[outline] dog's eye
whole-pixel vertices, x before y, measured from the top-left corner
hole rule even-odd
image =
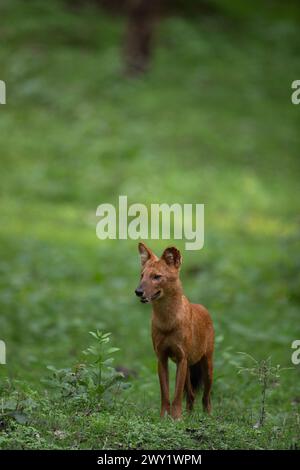
[[[160,280],[162,277],[162,275],[157,274],[153,276],[153,279],[156,280]]]

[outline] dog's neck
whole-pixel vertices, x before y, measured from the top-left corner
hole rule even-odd
[[[168,330],[173,328],[177,321],[178,316],[182,312],[184,298],[181,283],[178,279],[174,288],[169,291],[163,297],[152,303],[153,307],[153,321],[162,329]]]

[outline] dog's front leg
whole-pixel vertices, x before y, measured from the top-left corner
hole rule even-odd
[[[177,364],[176,378],[175,393],[174,399],[172,403],[172,412],[171,414],[174,419],[180,419],[182,412],[182,403],[185,381],[186,381],[187,367],[187,362],[186,358],[182,358]]]
[[[166,413],[170,415],[170,408],[169,389],[169,385],[168,362],[168,358],[164,356],[164,357],[158,359],[158,372],[160,384],[161,394],[161,412],[159,416],[164,417]]]

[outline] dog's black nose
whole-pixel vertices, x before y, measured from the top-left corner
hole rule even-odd
[[[142,297],[143,295],[143,290],[141,288],[137,288],[135,291],[135,293],[138,297]]]

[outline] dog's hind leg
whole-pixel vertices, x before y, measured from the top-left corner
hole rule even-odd
[[[193,410],[194,403],[195,399],[195,393],[192,387],[191,380],[190,371],[190,367],[188,367],[187,370],[185,386],[186,402],[186,408],[189,412]]]
[[[212,412],[211,411],[211,400],[210,396],[211,392],[213,377],[213,367],[212,354],[208,354],[210,355],[205,355],[201,360],[202,376],[204,389],[202,401],[203,405],[203,409],[208,413]]]

